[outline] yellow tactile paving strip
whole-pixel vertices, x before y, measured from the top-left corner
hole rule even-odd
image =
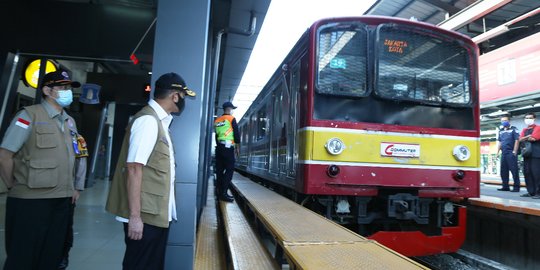
[[[365,238],[336,224],[313,212],[235,173],[233,182],[236,190],[244,197],[251,208],[274,236],[283,248],[289,259],[300,269],[400,269],[428,269],[411,260],[394,252],[371,240]]]
[[[209,184],[207,203],[202,213],[196,238],[197,238],[195,261],[194,270],[217,270],[226,269],[225,260],[223,250],[224,250],[221,236],[221,231],[218,227],[216,208],[216,204],[213,195],[214,193],[212,184]]]
[[[275,261],[253,231],[237,204],[235,203],[220,202],[226,233],[229,245],[233,267],[233,269],[238,270],[246,269],[247,270],[256,269],[260,270],[271,269],[269,270],[280,269]]]
[[[348,244],[326,245],[306,245],[286,246],[286,254],[295,261],[295,265],[298,265],[300,269],[357,269],[382,270],[397,269],[401,270],[414,269],[421,269],[421,267],[405,259],[401,256],[377,244],[366,241]]]

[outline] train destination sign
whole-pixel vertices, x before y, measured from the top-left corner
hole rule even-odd
[[[392,142],[383,142],[381,143],[380,152],[381,156],[398,157],[419,157],[420,155],[420,145],[416,144],[390,143]]]
[[[395,53],[403,54],[404,50],[404,49],[408,47],[408,42],[406,41],[399,40],[385,39],[384,42],[384,46],[386,46],[388,51],[388,52]]]

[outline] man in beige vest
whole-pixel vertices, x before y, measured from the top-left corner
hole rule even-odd
[[[58,71],[46,74],[43,79],[43,103],[26,107],[15,116],[7,130],[0,146],[0,175],[9,190],[6,202],[5,234],[6,258],[3,269],[57,269],[61,259],[64,241],[67,232],[70,203],[78,198],[79,193],[74,190],[74,173],[75,155],[77,151],[77,129],[74,120],[62,109],[72,104],[72,87],[79,87],[80,83],[71,81],[66,71]]]
[[[108,198],[106,209],[117,216],[117,220],[124,223],[126,249],[123,261],[123,270],[138,269],[145,270],[164,269],[165,250],[168,237],[168,230],[170,222],[177,219],[176,213],[174,191],[175,169],[174,151],[168,128],[172,120],[171,115],[183,111],[185,95],[194,97],[195,93],[187,88],[185,81],[177,73],[168,73],[161,76],[155,83],[154,99],[149,101],[148,105],[136,114],[128,125],[123,142]]]

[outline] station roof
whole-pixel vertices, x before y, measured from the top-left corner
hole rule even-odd
[[[103,59],[114,59],[122,61],[100,61],[100,65],[113,73],[146,74],[151,70],[153,49],[154,29],[151,30],[137,52],[137,57],[141,60],[141,64],[136,66],[129,63],[129,54],[152,22],[156,15],[158,0],[58,0],[28,1],[12,0],[2,2],[2,8],[6,16],[0,16],[0,23],[7,25],[16,24],[15,28],[3,28],[0,32],[3,36],[15,36],[0,46],[18,48],[22,52],[45,52],[49,54],[63,54]],[[458,31],[477,40],[482,53],[486,53],[538,32],[540,28],[540,0],[492,0],[488,1],[464,0],[378,0],[364,14],[369,15],[380,15],[407,18],[414,17],[418,20]],[[209,42],[214,43],[217,33],[221,30],[226,30],[222,43],[222,48],[218,73],[217,95],[215,100],[216,108],[222,103],[233,98],[239,85],[268,9],[271,0],[211,0],[211,6]],[[39,43],[32,42],[32,37],[42,38],[46,33],[39,25],[48,9],[64,10],[65,19],[48,21],[50,27],[63,27],[67,33],[76,33],[61,44]],[[487,115],[502,109],[517,110],[530,105],[540,103],[540,97],[532,96],[521,100],[516,100],[495,104],[483,104],[482,112]],[[252,36],[247,36],[237,33],[249,30],[251,15],[257,17],[256,27]],[[99,15],[101,19],[99,23],[87,19],[92,18],[91,14]],[[505,31],[495,33],[503,24],[507,24]],[[29,7],[21,14],[22,7]],[[128,25],[131,31],[124,31]],[[28,35],[17,34],[26,31]],[[211,72],[210,65],[206,72]],[[12,9],[18,12],[7,12]],[[116,42],[109,42],[112,38]]]

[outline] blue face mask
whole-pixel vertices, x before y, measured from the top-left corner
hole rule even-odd
[[[55,99],[55,100],[61,107],[65,107],[69,106],[72,102],[73,101],[73,97],[72,90],[70,89],[66,90],[58,90],[58,98]]]
[[[509,127],[510,125],[509,121],[501,121],[501,125],[504,127]]]

